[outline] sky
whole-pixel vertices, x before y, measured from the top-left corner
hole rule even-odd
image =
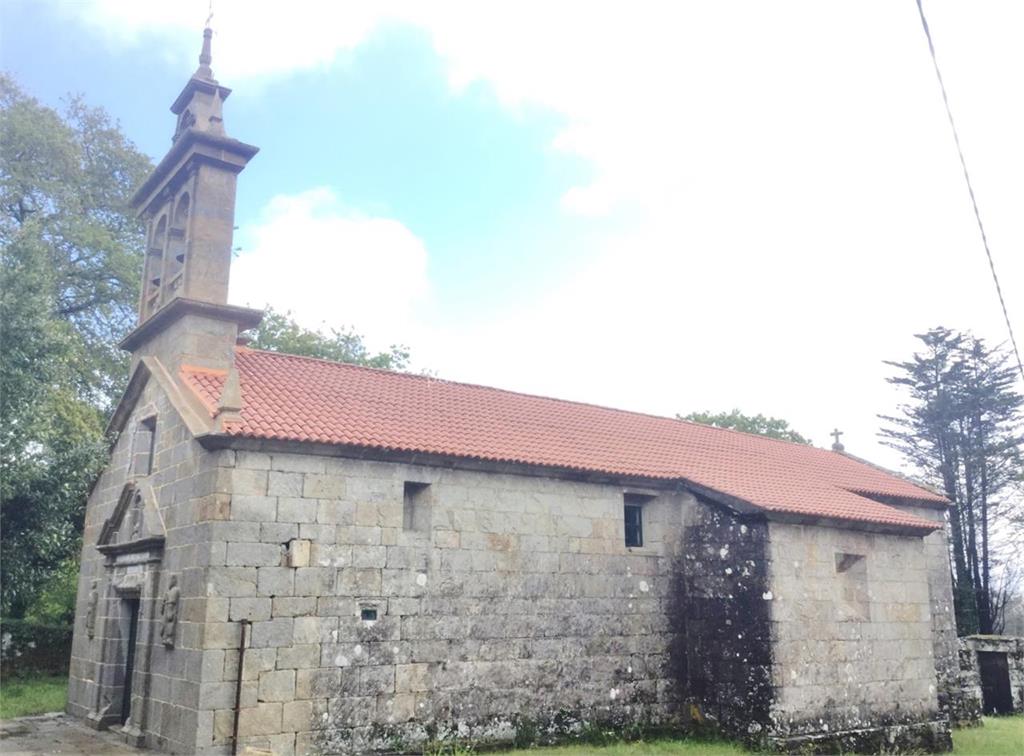
[[[228,134],[262,148],[239,179],[231,302],[288,311],[307,328],[353,326],[375,348],[406,344],[415,368],[451,379],[665,415],[732,408],[779,417],[823,447],[838,426],[848,451],[896,468],[901,459],[878,442],[879,414],[893,413],[903,397],[884,380],[894,372],[883,361],[908,359],[918,345],[913,335],[942,324],[1003,344],[1007,331],[969,200],[914,0],[845,2],[419,3],[214,1],[213,70],[233,92],[224,109]],[[138,147],[157,161],[169,146],[175,120],[167,109],[196,66],[208,1],[0,0],[0,64],[28,93],[55,107],[71,91],[108,110]],[[1020,341],[1024,336],[1024,212],[1024,3],[924,1],[1009,313]]]

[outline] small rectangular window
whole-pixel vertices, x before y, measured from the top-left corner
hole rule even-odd
[[[429,493],[429,484],[425,483],[406,481],[404,485],[403,510],[403,531],[430,532],[431,513]]]
[[[868,620],[870,616],[870,598],[868,590],[867,564],[865,555],[839,552],[834,554],[837,589],[836,605],[841,620]]]
[[[865,555],[836,552],[835,557],[836,574],[850,572],[857,574],[866,574],[866,570]]]
[[[625,494],[624,509],[625,545],[630,548],[643,546],[643,497]]]
[[[367,622],[375,622],[378,617],[377,608],[365,607],[361,609],[360,616],[362,621]]]
[[[137,427],[132,442],[132,471],[135,476],[146,476],[152,474],[156,439],[156,416],[141,421]]]

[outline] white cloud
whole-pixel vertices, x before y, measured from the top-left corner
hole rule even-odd
[[[913,2],[559,3],[233,3],[217,0],[215,69],[232,86],[330,65],[388,21],[425,28],[447,65],[453,91],[483,81],[512,112],[525,105],[554,109],[566,120],[552,147],[587,159],[594,179],[566,190],[563,209],[593,217],[626,208],[635,222],[623,232],[596,240],[588,264],[570,279],[523,293],[524,306],[489,324],[447,313],[454,326],[423,328],[425,308],[409,303],[398,316],[365,292],[388,290],[390,300],[413,302],[425,283],[395,288],[380,266],[362,271],[330,258],[339,281],[361,281],[352,296],[342,296],[324,279],[305,285],[324,263],[323,249],[348,250],[322,241],[350,234],[377,245],[379,227],[341,215],[328,221],[306,201],[270,216],[252,254],[239,259],[240,291],[255,290],[312,320],[349,321],[375,331],[405,328],[422,362],[448,376],[662,412],[733,406],[781,415],[822,443],[834,423],[846,429],[849,448],[893,460],[874,446],[875,413],[894,407],[881,359],[906,357],[915,345],[911,334],[940,323],[1002,341],[1007,336],[965,191]],[[964,3],[928,0],[928,13],[1018,337],[1024,339],[1024,182],[1024,106],[1018,96],[1024,53],[1016,37],[1024,21],[1024,6],[1014,2]],[[99,0],[92,6],[66,5],[117,44],[133,44],[159,34],[183,57],[193,58],[206,2],[128,3]],[[423,250],[396,231],[383,248]],[[289,273],[304,284],[282,286]]]
[[[354,48],[386,17],[374,3],[329,3],[316,0],[293,0],[283,3],[266,0],[218,0],[214,5],[213,69],[220,80],[234,84],[278,77],[298,71],[317,69],[330,65],[342,51]],[[58,10],[73,17],[111,44],[167,57],[184,66],[197,65],[201,37],[200,32],[209,13],[207,0],[145,0],[93,0],[89,2],[55,2]]]
[[[366,336],[370,345],[378,349],[415,338],[419,330],[420,318],[430,302],[430,289],[427,272],[427,253],[421,240],[399,222],[392,219],[368,217],[345,207],[330,188],[317,188],[295,195],[281,195],[274,197],[240,239],[243,249],[232,266],[231,302],[258,307],[270,304],[278,311],[290,311],[304,327],[321,329],[351,325]]]

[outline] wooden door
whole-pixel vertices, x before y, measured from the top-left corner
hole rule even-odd
[[[1013,705],[1008,666],[1007,654],[998,652],[977,652],[982,686],[983,709],[985,714],[1010,714],[1013,710]]]

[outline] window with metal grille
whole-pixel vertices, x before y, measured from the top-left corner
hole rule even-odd
[[[643,497],[634,496],[625,494],[624,509],[625,543],[626,547],[643,547]]]

